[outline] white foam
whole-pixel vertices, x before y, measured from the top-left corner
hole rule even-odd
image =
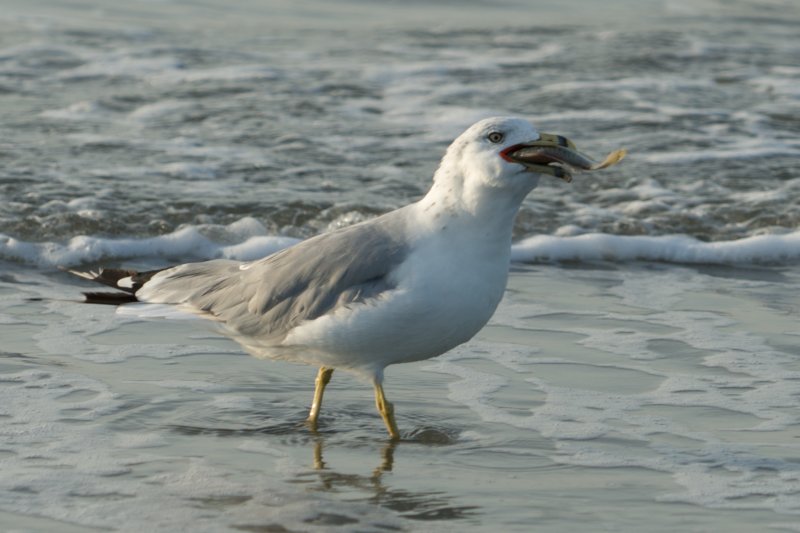
[[[179,69],[165,70],[153,75],[149,76],[148,80],[160,83],[175,83],[220,81],[255,80],[273,80],[279,78],[279,71],[273,68],[256,64],[244,64],[202,69]]]
[[[555,92],[562,93],[574,91],[595,91],[600,90],[607,91],[611,90],[640,89],[656,88],[666,90],[673,90],[683,88],[707,87],[711,85],[712,81],[700,79],[684,79],[672,77],[649,77],[630,77],[610,80],[606,79],[600,80],[584,80],[560,82],[545,85],[540,90],[548,92]]]
[[[81,101],[68,106],[66,108],[43,111],[40,115],[46,118],[65,120],[83,121],[102,120],[109,120],[112,115],[111,111],[97,101]]]
[[[683,264],[723,264],[734,265],[791,263],[800,259],[800,230],[777,234],[756,235],[729,241],[704,242],[685,235],[631,236],[592,233],[578,234],[586,230],[572,225],[556,230],[555,235],[539,235],[523,239],[512,246],[512,261],[530,263],[560,261],[612,261],[616,262],[649,261]],[[187,261],[223,258],[246,261],[261,258],[299,242],[296,238],[263,234],[267,231],[261,223],[248,216],[227,226],[187,226],[168,234],[142,239],[128,238],[120,239],[86,236],[77,236],[64,243],[54,242],[28,242],[0,233],[0,258],[44,267],[69,266],[106,261],[138,259],[162,259],[170,261]],[[625,212],[638,214],[669,210],[670,206],[665,201],[673,197],[670,191],[645,185],[641,191],[632,191],[642,198],[625,203]],[[755,203],[774,201],[780,193],[743,193],[740,200]],[[330,230],[361,218],[351,213],[331,224]]]
[[[159,120],[171,115],[191,109],[195,108],[196,104],[184,101],[167,99],[143,105],[128,114],[128,119],[135,122],[147,123]]]
[[[182,65],[177,59],[169,57],[137,57],[124,51],[116,53],[101,54],[87,63],[77,67],[59,72],[55,77],[60,80],[71,81],[89,78],[123,77],[128,78],[135,78],[147,75],[155,75],[162,72],[180,69]]]
[[[170,177],[189,180],[214,180],[218,175],[217,165],[213,165],[181,162],[175,162],[158,166],[158,170]]]
[[[188,226],[165,235],[141,239],[128,238],[120,239],[86,236],[76,236],[65,243],[47,242],[26,242],[0,233],[0,258],[48,267],[78,265],[83,263],[138,258],[159,258],[184,261],[223,258],[246,260],[259,258],[296,243],[297,239],[279,236],[253,235],[265,232],[264,226],[251,217],[246,217],[227,226],[221,227]],[[232,244],[216,242],[205,236],[203,232],[218,233],[225,240],[246,239]]]
[[[575,261],[613,261],[622,262],[642,260],[684,264],[721,264],[740,265],[765,263],[770,264],[790,263],[800,259],[800,231],[779,235],[759,235],[731,241],[705,242],[683,235],[663,236],[625,236],[593,233],[570,237],[538,236],[526,238],[512,247],[512,260],[520,262]]]
[[[670,165],[684,163],[692,163],[702,161],[746,159],[786,156],[792,157],[800,155],[800,149],[794,143],[767,139],[769,140],[741,141],[730,147],[699,150],[665,152],[642,154],[637,157],[648,163]]]
[[[269,255],[299,242],[300,240],[295,238],[278,236],[254,236],[241,243],[227,246],[222,249],[221,254],[223,258],[245,261],[254,260]]]

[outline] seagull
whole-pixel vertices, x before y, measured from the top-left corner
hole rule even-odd
[[[508,279],[513,222],[524,198],[537,186],[543,174],[571,182],[573,172],[595,170],[617,164],[626,154],[618,149],[599,163],[578,151],[573,142],[562,136],[538,132],[532,124],[522,118],[499,117],[480,120],[466,130],[447,149],[436,172],[430,190],[420,200],[370,220],[316,236],[258,260],[246,262],[221,259],[184,264],[146,272],[123,269],[103,269],[98,272],[69,271],[83,278],[113,287],[117,292],[84,292],[88,303],[122,304],[135,301],[176,306],[222,323],[229,334],[254,356],[310,364],[319,368],[307,423],[316,431],[325,388],[337,368],[365,377],[373,383],[376,406],[393,441],[400,438],[393,407],[383,390],[384,370],[389,365],[423,360],[438,356],[471,339],[488,322],[502,298]]]

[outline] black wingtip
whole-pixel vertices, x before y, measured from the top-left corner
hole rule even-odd
[[[83,294],[85,298],[84,302],[92,304],[117,305],[128,303],[137,302],[137,298],[132,294],[124,292],[84,292]]]
[[[104,293],[96,292],[84,293],[87,303],[97,303],[116,304],[139,301],[135,298],[135,293],[149,280],[162,269],[140,272],[128,269],[103,268],[98,271],[80,271],[59,267],[63,270],[86,280],[102,284],[122,292],[120,293]]]

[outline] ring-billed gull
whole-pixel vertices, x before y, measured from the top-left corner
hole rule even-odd
[[[184,264],[156,271],[140,272],[117,269],[73,273],[124,291],[115,293],[86,293],[88,302],[103,303],[145,302],[176,305],[219,321],[247,350],[258,357],[282,359],[319,366],[308,423],[316,428],[324,391],[336,367],[369,377],[374,386],[376,404],[392,439],[400,438],[391,403],[386,400],[382,384],[385,368],[390,364],[417,361],[437,356],[472,338],[489,320],[503,296],[508,276],[513,222],[524,197],[537,186],[541,173],[571,181],[571,171],[603,168],[617,163],[625,154],[623,150],[613,152],[599,164],[577,151],[573,143],[560,135],[541,134],[524,119],[503,117],[480,120],[457,138],[446,151],[428,193],[418,201],[368,221],[317,236],[259,260],[248,262],[220,260]]]

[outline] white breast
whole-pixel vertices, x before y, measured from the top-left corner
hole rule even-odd
[[[334,313],[300,325],[289,334],[283,344],[306,348],[315,353],[314,362],[324,365],[327,356],[339,366],[372,371],[390,364],[426,359],[440,354],[468,340],[482,328],[493,314],[502,297],[507,282],[510,248],[509,238],[489,239],[462,232],[445,231],[429,232],[417,241],[408,258],[392,276],[397,288],[368,303],[352,305],[338,310]]]

